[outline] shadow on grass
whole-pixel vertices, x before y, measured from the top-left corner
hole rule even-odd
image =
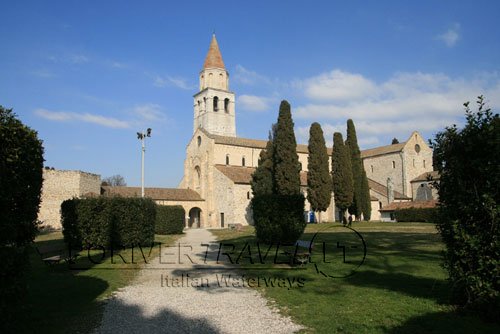
[[[219,332],[207,319],[201,318],[190,318],[182,315],[172,310],[163,308],[159,305],[154,315],[145,315],[144,309],[137,305],[129,305],[124,303],[118,299],[114,299],[109,302],[107,310],[102,323],[95,333],[167,333],[171,334],[182,333],[195,333],[206,334]],[[196,309],[196,303],[191,306]]]
[[[454,312],[448,311],[429,313],[419,316],[413,317],[406,321],[402,325],[385,330],[386,333],[391,334],[424,333],[462,333],[466,334],[475,333],[498,333],[499,327],[497,324],[486,323],[477,318],[466,316],[461,316]]]

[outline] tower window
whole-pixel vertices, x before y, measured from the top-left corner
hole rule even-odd
[[[229,155],[226,155],[226,165],[229,165],[230,161],[229,159]]]
[[[395,161],[392,161],[392,167],[393,169],[396,168]]]
[[[224,101],[224,111],[227,113],[229,113],[229,100],[227,97]]]
[[[201,140],[202,142],[201,136],[198,136],[197,139],[197,143],[199,147],[201,144]]]
[[[242,160],[242,166],[245,166],[245,158],[243,155]]]
[[[250,199],[250,192],[247,192],[247,199]]]
[[[216,95],[213,99],[213,109],[214,111],[218,111],[218,98]]]
[[[370,167],[371,169],[371,173],[373,173],[374,169],[372,164]]]

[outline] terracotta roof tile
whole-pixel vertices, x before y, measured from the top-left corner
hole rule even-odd
[[[399,152],[403,149],[406,144],[406,142],[396,144],[378,147],[376,148],[368,149],[361,151],[361,158],[365,158],[375,156],[392,153]]]
[[[382,195],[387,197],[387,187],[369,178],[368,177],[368,182],[369,188],[378,193]],[[394,199],[410,200],[412,198],[407,197],[407,196],[396,191],[394,191]]]
[[[231,166],[223,165],[216,165],[216,168],[220,171],[227,177],[235,183],[240,184],[250,184],[251,179],[251,175],[255,172],[256,168],[254,167]],[[307,186],[307,172],[301,172],[300,174],[301,186]]]
[[[220,51],[218,45],[217,41],[214,34],[207,54],[203,68],[203,70],[207,68],[220,68],[225,70],[225,68]]]
[[[426,200],[424,201],[418,201],[412,202],[414,201],[402,202],[393,202],[389,204],[378,211],[393,211],[398,209],[419,208],[433,208],[437,206],[438,200]]]
[[[154,199],[155,200],[162,200],[185,201],[203,201],[199,194],[193,190],[189,189],[161,188],[145,188],[145,197]],[[120,187],[102,186],[102,195],[106,197],[118,196],[127,197],[141,197],[141,187]]]
[[[214,139],[215,143],[220,144],[245,147],[264,149],[267,144],[267,140],[250,139],[237,137],[230,137],[211,134],[204,129],[200,128],[209,138]],[[308,154],[308,145],[298,144],[297,147],[297,153],[303,153]],[[327,148],[328,155],[332,154],[332,148]]]
[[[411,182],[416,182],[427,181],[427,176],[431,176],[433,180],[438,180],[440,179],[440,175],[438,171],[433,171],[431,172],[426,172],[411,180]]]

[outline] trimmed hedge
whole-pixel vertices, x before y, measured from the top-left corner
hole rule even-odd
[[[114,197],[108,198],[97,198],[73,199],[64,201],[61,206],[61,216],[64,239],[74,247],[93,248],[108,247],[131,247],[139,244],[144,245],[151,244],[154,240],[156,217],[156,205],[151,199]]]
[[[426,222],[431,223],[435,221],[434,218],[437,212],[437,208],[409,208],[407,209],[401,209],[395,210],[395,218],[397,222]]]
[[[156,205],[156,223],[155,230],[157,234],[181,234],[185,226],[185,211],[183,207],[179,205],[172,206]]]
[[[252,209],[257,238],[262,241],[268,243],[295,243],[302,234],[305,228],[307,223],[304,217],[304,203],[305,199],[302,194],[296,195],[286,195],[271,194],[267,195],[259,195],[254,197],[251,202]]]

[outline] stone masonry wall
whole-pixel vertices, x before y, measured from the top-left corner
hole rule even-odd
[[[64,200],[82,196],[87,193],[93,193],[100,194],[101,175],[87,173],[80,171],[58,170],[47,170],[43,169],[43,180],[41,203],[38,218],[42,222],[42,226],[57,229],[61,229],[60,216],[60,208],[61,204]]]

